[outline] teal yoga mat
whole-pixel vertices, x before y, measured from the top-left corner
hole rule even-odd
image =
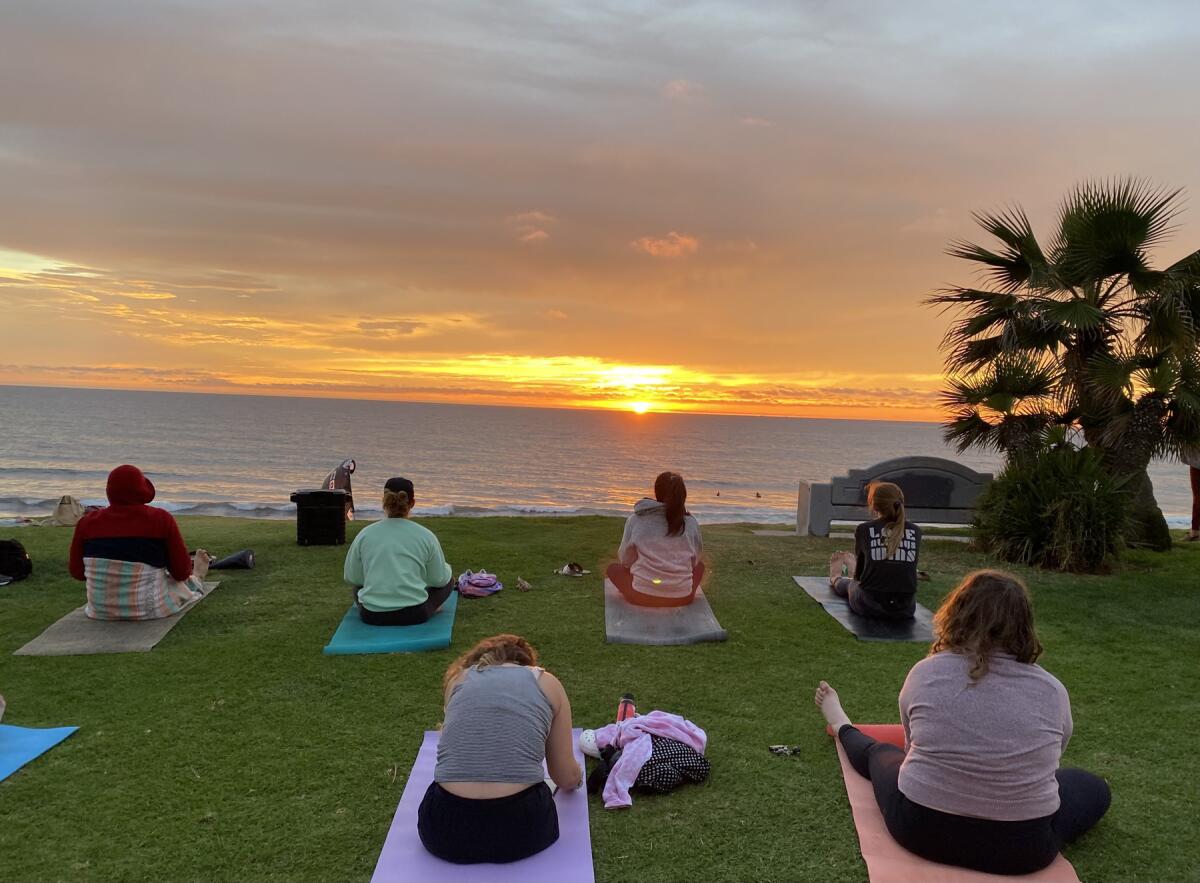
[[[0,725],[0,781],[2,781],[25,765],[67,738],[79,728],[74,726],[51,728],[27,728],[9,725]]]
[[[323,651],[327,655],[416,652],[446,648],[450,644],[459,595],[452,591],[441,609],[424,624],[405,626],[373,626],[362,623],[355,607],[351,606]]]

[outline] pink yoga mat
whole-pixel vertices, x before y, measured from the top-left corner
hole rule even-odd
[[[999,883],[1005,881],[1036,881],[1040,883],[1080,883],[1072,865],[1060,854],[1050,866],[1034,874],[1019,876],[992,875],[927,861],[905,850],[888,833],[869,780],[859,775],[849,763],[840,743],[835,741],[863,857],[866,863],[871,883]],[[904,746],[903,728],[899,725],[855,725],[866,734],[877,740]]]
[[[591,850],[587,795],[584,789],[558,793],[554,799],[559,819],[560,836],[557,842],[539,854],[514,863],[458,865],[435,858],[424,849],[417,834],[417,810],[424,795],[433,778],[439,734],[435,731],[427,731],[406,785],[372,878],[372,883],[526,883],[594,883],[594,870]],[[576,757],[582,769],[585,760],[578,748],[579,728],[573,732]]]

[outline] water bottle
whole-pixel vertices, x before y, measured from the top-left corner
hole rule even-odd
[[[632,718],[636,715],[636,709],[633,695],[629,693],[625,693],[621,698],[618,705],[616,720],[619,723]]]

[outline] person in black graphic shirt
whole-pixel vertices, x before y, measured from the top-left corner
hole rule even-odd
[[[914,616],[918,573],[917,569],[921,530],[917,524],[906,520],[903,493],[898,485],[888,482],[873,482],[868,488],[868,507],[878,518],[857,526],[855,533],[855,555],[853,561],[846,560],[846,573],[837,573],[841,561],[850,558],[846,553],[839,553],[831,559],[831,587],[836,594],[846,598],[852,611],[862,616],[890,619],[910,619]]]

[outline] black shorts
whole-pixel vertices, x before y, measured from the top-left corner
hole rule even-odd
[[[552,794],[543,781],[511,796],[491,799],[472,799],[455,796],[433,781],[427,790],[418,810],[418,833],[422,843],[430,853],[444,860],[458,864],[514,862],[540,852],[556,842],[559,836],[558,818]]]

